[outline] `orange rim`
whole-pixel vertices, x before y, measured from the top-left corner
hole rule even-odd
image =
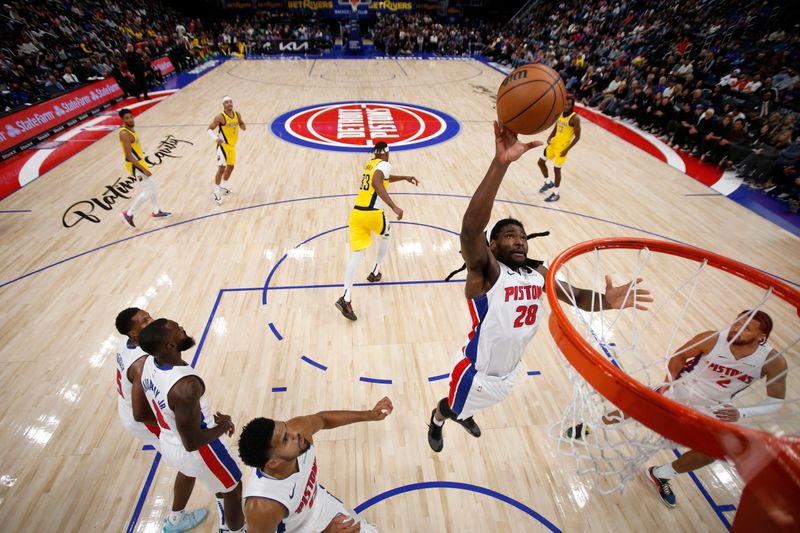
[[[800,316],[800,292],[789,285],[757,269],[720,255],[686,245],[649,239],[624,237],[595,239],[576,244],[560,254],[549,267],[545,286],[550,309],[549,328],[559,348],[572,365],[592,387],[625,413],[656,432],[685,446],[714,457],[734,459],[745,482],[758,471],[756,464],[749,466],[754,455],[764,457],[764,453],[787,467],[800,488],[800,437],[776,435],[726,422],[698,412],[657,393],[612,364],[607,358],[592,347],[572,325],[556,296],[556,274],[563,264],[571,259],[598,249],[641,249],[646,247],[651,251],[685,258],[700,262],[706,260],[709,265],[746,280],[763,288],[772,288],[774,294],[794,307]]]

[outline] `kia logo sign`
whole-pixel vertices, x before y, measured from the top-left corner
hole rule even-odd
[[[426,147],[449,140],[459,132],[460,126],[456,119],[442,112],[425,107],[402,103],[375,101],[351,101],[320,104],[291,111],[280,116],[272,122],[271,128],[274,134],[285,141],[311,148],[347,152],[363,152],[380,140],[387,142],[393,150],[407,150]]]

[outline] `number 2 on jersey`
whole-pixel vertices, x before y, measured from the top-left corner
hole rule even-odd
[[[516,310],[519,314],[514,322],[514,327],[518,328],[523,326],[523,322],[526,325],[531,325],[535,323],[538,309],[538,304],[533,304],[529,306],[519,306]]]
[[[362,175],[361,186],[361,190],[365,190],[365,191],[369,190],[370,186],[370,176],[367,172]]]

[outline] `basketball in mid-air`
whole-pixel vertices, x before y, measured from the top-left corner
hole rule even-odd
[[[542,64],[528,64],[519,67],[511,72],[503,81],[497,93],[496,106],[499,122],[515,133],[527,135],[538,133],[550,127],[562,111],[567,97],[565,86],[559,74],[551,68]]]

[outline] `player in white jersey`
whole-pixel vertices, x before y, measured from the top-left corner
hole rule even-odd
[[[231,436],[235,428],[229,416],[211,412],[205,397],[205,384],[192,367],[182,360],[181,353],[193,347],[196,343],[176,322],[162,318],[154,321],[139,333],[139,343],[145,351],[153,356],[146,358],[142,371],[141,382],[147,401],[155,416],[161,429],[160,438],[162,456],[167,463],[184,474],[198,479],[216,496],[220,515],[220,526],[223,531],[243,532],[245,526],[241,502],[241,471],[226,446],[225,436]]]
[[[121,423],[128,433],[159,451],[160,447],[159,437],[160,431],[154,414],[148,409],[140,378],[145,359],[148,355],[138,346],[138,336],[142,329],[154,321],[148,312],[137,308],[127,308],[118,314],[115,321],[116,328],[125,338],[120,344],[116,354],[117,371],[116,376],[116,388],[118,395],[118,413]],[[177,533],[193,529],[205,519],[207,511],[204,507],[191,512],[184,512],[194,486],[195,478],[178,473],[174,482],[172,511],[164,520],[163,532],[168,533]],[[134,419],[133,406],[134,402],[140,405],[139,411],[145,414],[141,422]]]
[[[448,397],[442,398],[432,412],[428,432],[428,443],[437,453],[443,449],[442,427],[446,419],[454,420],[475,437],[480,437],[480,429],[472,418],[474,414],[505,399],[511,392],[519,370],[524,349],[533,337],[544,314],[541,297],[544,290],[544,277],[548,271],[539,262],[527,259],[528,244],[525,230],[520,222],[510,218],[499,221],[493,228],[487,245],[484,229],[489,221],[495,197],[509,165],[541,142],[520,143],[516,135],[495,123],[496,153],[488,171],[473,196],[463,218],[461,233],[461,251],[467,270],[465,292],[472,320],[472,328],[464,345],[456,355],[450,377],[450,391]],[[645,309],[640,303],[652,301],[647,292],[629,283],[615,288],[607,275],[605,294],[595,294],[591,289],[580,289],[564,284],[558,285],[558,299],[573,304],[584,310],[635,307]]]
[[[372,533],[378,530],[329,493],[319,483],[313,435],[323,429],[329,429],[358,422],[383,420],[393,411],[392,402],[384,396],[370,411],[324,411],[312,415],[295,417],[285,422],[272,420],[261,417],[251,420],[242,430],[239,442],[239,454],[244,463],[254,468],[244,491],[246,519],[249,533],[271,533],[276,531],[289,533],[350,532]]]
[[[773,326],[770,316],[766,312],[748,310],[739,314],[736,321],[729,329],[717,332],[709,331],[697,335],[681,347],[669,361],[668,366],[671,377],[660,391],[668,397],[696,409],[711,413],[723,421],[736,422],[741,418],[767,415],[777,412],[785,402],[787,365],[785,358],[766,343]],[[675,507],[676,499],[668,481],[676,475],[696,470],[714,462],[715,458],[690,449],[672,463],[647,468],[646,475],[658,490],[661,499],[668,507]],[[766,379],[767,399],[757,404],[736,409],[731,404],[733,397],[762,377]]]

